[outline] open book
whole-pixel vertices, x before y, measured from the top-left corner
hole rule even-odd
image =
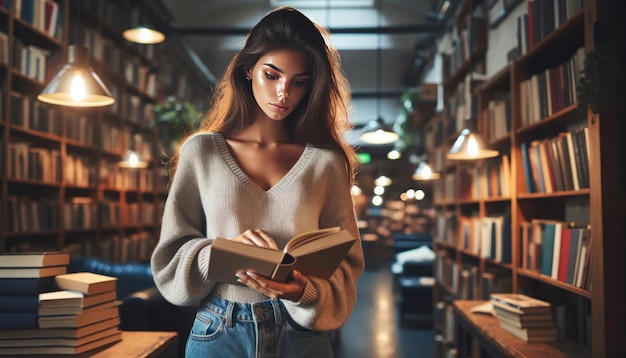
[[[322,278],[328,279],[334,272],[356,240],[350,233],[335,227],[302,233],[295,236],[288,242],[283,251],[267,248],[249,245],[221,238],[216,238],[211,249],[208,272],[208,278],[217,281],[241,285],[234,274],[239,271],[252,271],[277,281],[286,282],[293,268],[307,275],[311,275]]]

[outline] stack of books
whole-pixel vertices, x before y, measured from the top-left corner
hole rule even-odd
[[[528,342],[551,342],[556,341],[558,332],[550,303],[521,294],[505,293],[500,294],[491,294],[490,300],[493,305],[493,309],[499,321],[501,327],[518,337]]]
[[[65,269],[63,273],[50,276],[29,279],[5,276],[0,281],[0,309],[9,312],[0,312],[0,355],[72,354],[81,354],[121,340],[119,309],[119,303],[116,299],[116,278],[85,272],[67,274]],[[34,256],[39,255],[43,262],[50,261],[52,256],[60,257],[59,253],[28,254]],[[0,259],[0,266],[7,265],[6,257],[25,257],[24,254],[1,254]],[[67,254],[67,262],[64,267],[69,263],[69,254]],[[8,321],[9,315],[15,319]]]

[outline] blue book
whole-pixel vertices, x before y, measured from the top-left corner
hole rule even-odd
[[[34,328],[38,328],[37,312],[0,312],[0,329],[11,329]]]
[[[508,264],[512,263],[512,248],[511,225],[511,220],[510,215],[506,214],[503,218],[502,229],[502,243],[501,262],[504,263],[508,263]]]
[[[54,283],[54,276],[38,278],[0,278],[0,296],[37,296],[41,293],[50,292],[57,290]]]
[[[522,160],[523,170],[525,185],[527,193],[532,193],[536,192],[532,176],[532,171],[529,158],[528,149],[528,142],[521,142],[521,154]]]
[[[34,295],[30,296],[0,296],[0,312],[37,312],[39,307],[39,295]]]
[[[576,265],[578,261],[578,255],[580,251],[582,242],[581,239],[581,228],[573,228],[571,233],[569,258],[568,263],[566,281],[567,283],[574,284],[575,276],[575,271]]]
[[[553,254],[555,242],[555,223],[541,222],[541,273],[549,277],[553,276],[552,275],[552,270]]]

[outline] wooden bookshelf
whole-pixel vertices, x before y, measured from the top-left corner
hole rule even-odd
[[[0,8],[0,32],[5,33],[7,59],[0,59],[0,164],[0,252],[35,250],[70,250],[74,257],[95,256],[114,261],[147,261],[159,235],[161,210],[167,190],[161,160],[160,140],[153,109],[156,104],[175,92],[180,92],[177,85],[187,83],[178,69],[170,70],[167,75],[176,79],[163,86],[160,80],[161,64],[169,64],[171,58],[162,56],[162,45],[134,45],[123,39],[122,33],[134,20],[131,15],[141,8],[141,2],[105,0],[81,2],[73,0],[49,0],[58,10],[58,25],[42,24],[27,14],[16,13],[15,2],[8,2],[10,8]],[[38,101],[35,97],[66,62],[68,45],[85,44],[90,53],[90,65],[116,98],[116,104],[105,108],[83,109],[48,105]],[[121,168],[118,164],[128,149],[132,149],[150,164],[144,169]],[[44,66],[37,68],[28,62],[28,56],[18,56],[27,48],[35,54],[43,52]],[[43,0],[35,5],[49,3]]]
[[[449,162],[444,157],[455,134],[449,130],[454,107],[426,122],[428,152],[439,160],[439,169],[444,173],[435,188],[437,215],[435,245],[435,276],[439,281],[435,288],[435,301],[452,308],[435,324],[439,357],[456,352],[459,356],[508,356],[512,357],[551,356],[622,356],[626,354],[619,333],[625,330],[623,301],[626,291],[622,278],[626,271],[623,257],[619,258],[615,251],[624,252],[623,231],[623,176],[615,168],[625,161],[620,155],[624,150],[619,138],[624,135],[624,127],[617,124],[624,111],[614,102],[598,113],[585,113],[578,108],[576,95],[570,89],[577,84],[575,78],[563,78],[571,74],[577,56],[598,48],[618,59],[624,56],[618,44],[623,38],[623,23],[615,14],[617,2],[586,0],[582,9],[573,12],[549,33],[542,34],[541,39],[476,88],[475,95],[478,100],[478,128],[492,147],[508,157],[509,168],[499,173],[505,175],[509,190],[497,195],[489,194],[489,160],[467,163]],[[467,313],[473,300],[486,300],[489,292],[512,291],[547,300],[566,313],[580,329],[554,344],[537,346],[503,334],[485,318]],[[589,224],[588,241],[589,261],[581,264],[588,279],[577,282],[558,273],[542,271],[545,267],[525,267],[524,254],[528,253],[519,227],[539,219]],[[510,218],[510,226],[501,240],[509,240],[510,262],[504,262],[467,247],[464,234],[469,230],[468,220],[482,221],[503,214]],[[572,163],[582,175],[574,186],[570,168],[552,167],[549,159],[539,157],[544,182],[530,190],[527,181],[536,179],[525,165],[524,150],[530,148],[545,156],[560,154],[559,136],[565,133],[578,136],[588,156]],[[547,98],[537,117],[530,120],[526,82],[539,81],[536,77],[544,72],[546,87],[535,99]],[[623,76],[618,60],[609,61],[611,72]],[[473,284],[473,296],[463,297],[464,286]],[[496,285],[484,279],[485,273],[503,281]],[[454,90],[444,90],[444,102],[452,98]],[[462,327],[458,332],[450,328],[454,321]],[[612,86],[609,96],[618,94],[617,86]],[[444,74],[444,87],[448,78],[458,78]],[[569,185],[563,176],[570,172]],[[505,109],[499,101],[507,100]],[[464,282],[472,273],[476,276]],[[525,2],[518,6],[531,6]]]

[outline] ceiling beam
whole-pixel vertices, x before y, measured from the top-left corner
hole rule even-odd
[[[439,31],[440,27],[434,24],[419,24],[415,25],[404,25],[377,27],[343,27],[329,28],[330,34],[405,34],[428,33],[435,33]],[[172,25],[166,31],[167,35],[186,35],[209,36],[238,35],[247,35],[251,28],[227,26],[228,27],[212,26],[184,26]]]

